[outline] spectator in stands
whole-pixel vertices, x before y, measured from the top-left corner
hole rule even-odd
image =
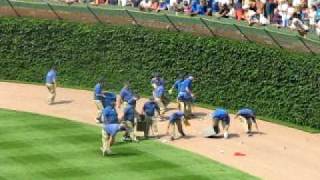
[[[289,21],[288,14],[288,8],[289,6],[287,0],[280,0],[278,7],[279,13],[281,16],[282,27],[288,27],[288,19]]]
[[[189,5],[188,1],[184,1],[184,6],[183,7],[184,11],[183,9],[184,13],[184,14],[189,15],[193,14],[192,13],[191,8]]]
[[[316,15],[317,9],[315,5],[314,5],[310,8],[308,16],[309,18],[309,22],[310,28],[314,30],[316,25]]]
[[[158,0],[152,0],[151,5],[149,10],[151,11],[158,12],[160,11],[160,5]]]
[[[230,16],[228,16],[230,11],[229,5],[229,1],[227,0],[219,0],[219,15],[217,16],[222,17],[226,17],[226,18]]]
[[[127,6],[128,4],[128,0],[119,0],[120,5],[123,7]]]
[[[318,21],[316,25],[316,33],[319,38],[320,38],[320,21]]]
[[[267,18],[270,24],[272,22],[275,8],[276,8],[276,3],[275,5],[274,0],[267,0],[266,2],[265,9],[265,13]]]
[[[292,6],[296,9],[294,10],[299,11],[301,4],[302,6],[302,1],[300,0],[292,0]]]
[[[197,4],[196,9],[197,10],[193,13],[200,15],[206,15],[207,11],[207,9],[206,0],[201,0],[199,4]]]
[[[209,14],[214,15],[218,13],[219,11],[219,1],[217,0],[209,0],[208,3],[208,8]]]
[[[131,3],[133,7],[139,7],[139,5],[141,1],[142,0],[131,0]]]
[[[172,6],[173,10],[174,11],[177,13],[180,12],[184,12],[184,5],[182,1],[178,0],[173,4],[173,8]]]
[[[267,21],[264,15],[265,7],[265,0],[257,0],[256,2],[257,14],[257,18],[260,24],[262,25],[266,25],[267,23]]]
[[[277,27],[280,28],[282,23],[281,17],[280,13],[278,9],[275,9],[275,11],[273,15],[272,22],[271,20],[272,24],[273,24]]]
[[[160,11],[164,10],[168,10],[169,2],[171,1],[167,0],[160,0],[159,3],[159,10],[162,10]]]
[[[239,21],[244,19],[244,11],[242,7],[242,0],[235,0],[234,8],[235,10],[235,18]]]
[[[139,5],[139,9],[142,11],[148,11],[150,9],[152,2],[151,0],[142,0]]]
[[[300,35],[304,37],[306,37],[306,33],[307,34],[309,30],[308,26],[304,25],[302,21],[299,18],[298,14],[296,13],[294,13],[292,19],[292,23],[290,27],[291,29],[296,30],[297,30]]]

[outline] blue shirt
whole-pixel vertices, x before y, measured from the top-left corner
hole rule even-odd
[[[163,86],[161,85],[162,86],[158,86],[155,90],[155,97],[159,98],[163,96],[164,96],[165,90]]]
[[[218,1],[215,1],[213,0],[211,5],[212,9],[212,12],[219,12],[220,8],[219,10],[219,5]]]
[[[132,105],[128,105],[124,110],[124,119],[125,121],[129,121],[134,122],[135,114],[135,109],[133,108],[136,108]]]
[[[161,78],[152,78],[151,83],[151,84],[155,84],[157,86],[164,86],[165,84],[164,80]]]
[[[217,108],[212,114],[212,118],[214,119],[223,120],[227,119],[229,117],[228,113],[225,109],[219,108]]]
[[[244,109],[240,109],[237,114],[246,118],[250,118],[255,117],[255,112],[254,114],[253,110],[246,108],[242,108]]]
[[[123,101],[127,102],[131,99],[133,98],[133,94],[131,90],[128,88],[123,88],[120,93],[120,97],[121,97]]]
[[[103,103],[104,107],[111,106],[115,101],[116,103],[116,95],[114,93],[110,92],[106,92],[105,94],[104,92],[105,97]]]
[[[156,109],[159,113],[160,109],[159,106],[154,102],[153,101],[149,101],[144,104],[143,109],[146,114],[146,115],[150,116],[154,116]]]
[[[46,83],[51,84],[53,84],[56,80],[56,71],[52,69],[47,73],[46,78]]]
[[[178,79],[180,80],[176,80],[173,86],[175,89],[179,91],[179,86],[180,88],[182,81],[183,83],[183,79]]]
[[[118,120],[118,115],[114,107],[111,107],[109,106],[104,109],[102,114],[104,118],[104,124],[115,124],[119,123]]]
[[[198,0],[192,0],[191,5],[191,10],[192,12],[196,12],[197,10],[197,5],[200,3],[196,1]]]
[[[179,92],[187,92],[187,89],[192,90],[192,80],[190,79],[185,79],[181,84],[179,90]]]
[[[206,11],[206,6],[198,4],[196,7],[196,10],[199,15],[204,15]]]
[[[184,113],[180,111],[172,113],[169,117],[169,121],[172,121],[181,120],[181,119],[184,115]]]
[[[97,100],[102,100],[102,94],[103,92],[102,85],[99,83],[95,85],[94,90],[94,99]]]

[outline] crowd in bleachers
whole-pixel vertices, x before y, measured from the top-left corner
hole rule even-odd
[[[116,5],[123,6],[130,6],[138,8],[142,11],[158,12],[163,11],[170,11],[179,14],[184,14],[192,16],[215,16],[219,18],[233,18],[239,21],[246,21],[250,25],[266,25],[270,24],[279,28],[289,28],[298,31],[300,35],[305,36],[310,31],[315,32],[320,38],[320,0],[244,0],[94,0],[79,0],[84,2],[92,1],[90,2],[97,5],[102,4]],[[65,0],[71,2],[78,0]]]

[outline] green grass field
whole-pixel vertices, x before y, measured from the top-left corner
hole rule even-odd
[[[100,143],[100,128],[93,126],[74,122],[62,119],[21,112],[4,110],[0,109],[0,180],[9,179],[21,179],[25,180],[34,179],[105,179],[111,180],[116,179],[122,180],[125,179],[150,180],[175,179],[189,180],[222,179],[258,179],[254,177],[201,156],[166,145],[152,140],[144,141],[137,143],[118,143],[113,147],[114,155],[103,157],[99,149]]]

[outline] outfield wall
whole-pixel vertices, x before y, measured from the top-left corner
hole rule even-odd
[[[319,38],[313,33],[308,33],[307,38],[302,38],[296,31],[292,31],[285,28],[279,29],[272,26],[250,26],[245,22],[240,22],[231,19],[200,16],[192,17],[184,15],[177,15],[169,13],[166,14],[162,12],[158,13],[142,12],[132,8],[126,9],[116,6],[93,6],[82,4],[67,5],[59,3],[43,1],[39,2],[27,2],[12,0],[0,0],[0,16],[29,17],[45,19],[51,19],[64,20],[88,23],[94,23],[120,25],[132,25],[157,29],[162,29],[179,32],[187,32],[198,35],[207,36],[218,36],[240,41],[256,42],[271,47],[276,47],[293,51],[311,53],[316,55],[320,53],[320,43]]]
[[[45,73],[52,64],[58,64],[59,84],[85,87],[90,88],[94,86],[95,80],[102,76],[107,77],[107,89],[119,90],[124,80],[131,80],[135,90],[142,94],[151,94],[150,80],[152,72],[157,71],[161,72],[167,81],[167,88],[169,88],[177,75],[182,72],[187,72],[195,76],[194,89],[196,96],[196,102],[201,103],[235,109],[242,107],[253,107],[259,115],[314,128],[320,128],[320,57],[309,54],[303,54],[283,51],[269,48],[251,43],[234,41],[211,37],[199,37],[184,33],[178,33],[156,30],[149,30],[144,28],[132,26],[90,25],[58,21],[35,20],[16,18],[0,18],[0,79],[34,82],[43,82]]]

